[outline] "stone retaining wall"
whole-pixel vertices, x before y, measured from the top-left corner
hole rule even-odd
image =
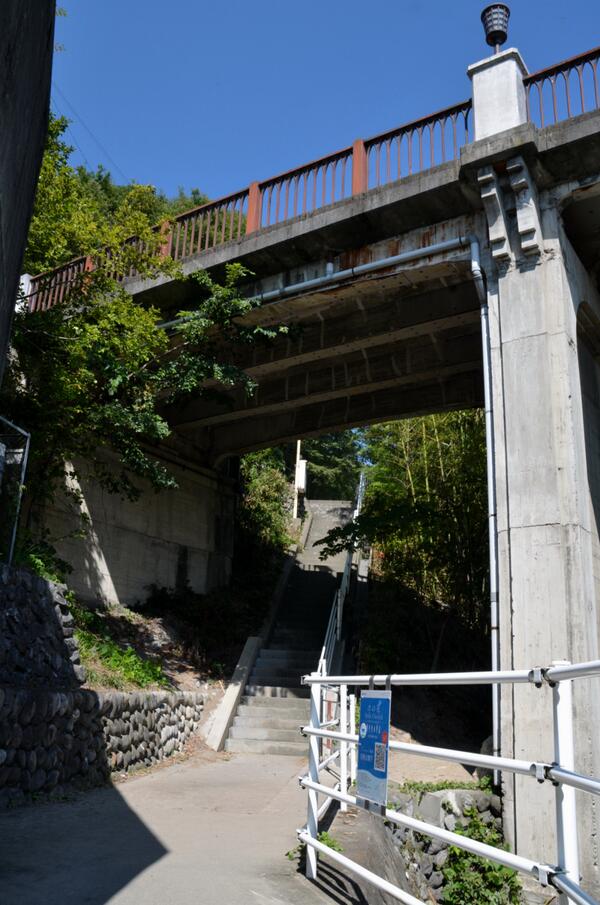
[[[12,569],[4,565],[0,570],[0,686],[55,687],[76,688],[85,681],[85,672],[80,663],[79,654],[74,634],[73,618],[65,597],[66,587],[38,577],[23,569]]]
[[[386,878],[395,883],[399,874],[406,877],[412,894],[425,901],[442,901],[444,878],[442,871],[448,856],[448,844],[414,832],[406,828],[376,820],[376,831],[379,842],[377,857],[379,863],[370,867],[385,871]],[[391,806],[403,813],[451,831],[469,826],[471,819],[468,812],[476,811],[484,824],[492,824],[502,832],[501,809],[501,799],[497,795],[477,790],[447,790],[422,794],[390,794]],[[393,901],[383,894],[372,903]]]
[[[189,692],[102,693],[82,689],[75,691],[51,691],[0,687],[0,807],[22,802],[27,793],[52,792],[59,794],[69,785],[97,785],[105,782],[111,772],[152,765],[182,748],[185,742],[198,727],[203,707],[203,695]]]

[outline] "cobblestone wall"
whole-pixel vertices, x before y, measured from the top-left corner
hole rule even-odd
[[[70,785],[97,785],[103,783],[112,771],[125,771],[135,767],[149,766],[182,749],[185,742],[198,727],[203,707],[202,695],[190,692],[100,693],[83,689],[75,691],[49,691],[32,689],[0,688],[0,806],[14,805],[23,801],[27,793],[46,792],[60,793]]]
[[[65,598],[66,587],[38,577],[23,569],[10,569],[5,566],[0,568],[0,686],[11,686],[76,688],[85,681],[85,672],[80,663],[79,654],[74,636],[73,618]]]

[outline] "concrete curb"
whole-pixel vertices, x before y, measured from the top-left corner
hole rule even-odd
[[[219,751],[223,749],[227,735],[235,717],[239,703],[247,683],[248,677],[251,671],[262,643],[262,636],[251,636],[247,640],[233,674],[232,678],[223,698],[216,712],[212,726],[206,740],[206,744],[215,751]]]

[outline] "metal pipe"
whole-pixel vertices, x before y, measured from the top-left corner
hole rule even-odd
[[[543,875],[551,875],[556,869],[548,865],[544,865],[527,858],[494,847],[454,832],[449,831],[393,810],[386,809],[379,815],[388,821],[455,846],[476,855],[490,859],[494,862],[537,878]],[[344,800],[353,806],[361,807],[355,796],[336,791],[310,780],[304,780],[300,782],[304,787],[317,793],[328,794],[340,801]]]
[[[570,786],[577,789],[593,794],[600,795],[600,780],[581,774],[576,773],[559,766],[550,765],[546,771],[547,778],[554,782]]]
[[[488,300],[484,277],[480,262],[480,247],[476,237],[469,237],[471,258],[471,272],[480,305],[485,417],[487,487],[488,505],[488,533],[489,537],[490,587],[491,666],[495,673],[500,667],[499,610],[499,583],[495,447],[492,374]],[[492,721],[493,755],[500,756],[501,751],[501,730],[500,721],[501,687],[496,682],[492,687]],[[499,785],[499,773],[494,770],[494,784]]]
[[[307,850],[314,849],[341,865],[349,871],[370,883],[377,888],[385,892],[406,905],[423,905],[422,901],[407,893],[348,858],[325,845],[313,839],[307,833],[301,832],[298,835],[299,840],[307,845]]]
[[[350,780],[351,784],[356,782],[357,760],[357,752],[356,748],[353,744],[350,748]],[[349,697],[350,723],[349,727],[351,734],[356,728],[356,696],[353,692]]]
[[[375,685],[384,686],[389,682],[393,685],[400,686],[477,685],[492,684],[496,682],[504,684],[525,684],[534,682],[534,670],[509,670],[496,672],[488,671],[483,671],[448,673],[430,673],[378,675],[342,676],[327,676],[325,682],[332,685],[352,685],[367,687],[371,684]],[[310,675],[302,676],[302,683],[308,685],[323,681],[323,677],[314,677]]]
[[[599,905],[598,901],[585,892],[579,885],[570,881],[564,874],[557,873],[550,877],[550,881],[552,885],[567,896],[570,901],[576,905]]]
[[[340,721],[339,719],[341,741],[340,742],[340,789],[345,792],[348,790],[348,754],[349,746],[347,741],[342,737],[348,733],[348,691],[347,686],[341,686],[340,691]],[[347,802],[342,802],[340,808],[343,812],[347,811]]]
[[[497,757],[490,755],[483,755],[472,752],[394,741],[389,741],[389,750],[396,750],[413,755],[492,769],[503,770],[514,773],[531,776],[538,779],[540,775],[548,775],[552,767],[548,764],[508,758]],[[314,729],[309,726],[301,728],[302,733],[309,736],[314,735],[321,738],[330,738],[341,743],[356,745],[358,741],[358,735],[347,732],[337,732],[320,729]],[[582,777],[581,781],[585,784],[587,777]],[[588,780],[593,783],[597,781]],[[600,783],[597,784],[600,789]]]
[[[25,446],[21,466],[19,486],[14,517],[14,521],[12,529],[7,561],[8,566],[12,565],[16,543],[18,524],[21,507],[23,491],[30,447],[31,437],[30,433],[19,427],[4,416],[0,416],[0,420],[25,438]]]
[[[318,793],[312,788],[308,793],[307,832],[310,838],[316,840],[318,835],[319,808],[318,801]],[[309,772],[312,781],[318,784],[319,774],[319,743],[317,737],[311,737],[309,743]],[[311,686],[311,728],[318,728],[320,724],[321,698],[321,685],[316,683]],[[307,848],[306,875],[308,879],[317,879],[317,860],[315,850]],[[331,791],[325,787],[326,795]]]
[[[328,271],[325,275],[262,293],[258,293],[253,297],[263,302],[267,302],[293,294],[319,288],[339,281],[403,263],[407,263],[433,254],[467,248],[471,245],[469,237],[459,237],[416,249],[336,272]],[[186,321],[189,317],[179,318],[157,325],[163,329],[172,329]]]
[[[271,301],[291,294],[357,276],[398,264],[407,263],[432,254],[464,248],[470,241],[464,237],[459,237],[398,254],[336,272],[327,273],[323,276],[262,293],[255,296],[262,301]]]
[[[570,881],[576,885],[579,881],[578,835],[575,788],[558,784],[555,788],[557,843],[557,858],[559,867]],[[574,771],[573,713],[572,690],[572,681],[567,679],[553,686],[553,708],[554,754],[555,762],[569,771]],[[560,897],[562,905],[568,905],[568,896],[563,892]],[[558,661],[554,664],[558,667],[571,665],[565,661]]]
[[[595,660],[569,665],[552,666],[543,672],[543,677],[548,681],[552,683],[567,679],[571,679],[585,677],[600,676],[600,660]]]

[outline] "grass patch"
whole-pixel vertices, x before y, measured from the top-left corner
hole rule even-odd
[[[138,688],[147,688],[151,686],[170,688],[171,684],[158,661],[140,655],[129,644],[121,645],[110,636],[102,616],[71,602],[71,609],[75,622],[75,635],[79,648],[81,662],[87,671],[88,685],[102,685],[122,690],[133,687]]]
[[[493,792],[492,781],[490,777],[485,776],[477,781],[469,782],[457,780],[446,780],[434,782],[407,781],[397,786],[397,791],[404,794],[420,794],[421,797],[425,793],[449,790],[474,790],[488,792]]]

